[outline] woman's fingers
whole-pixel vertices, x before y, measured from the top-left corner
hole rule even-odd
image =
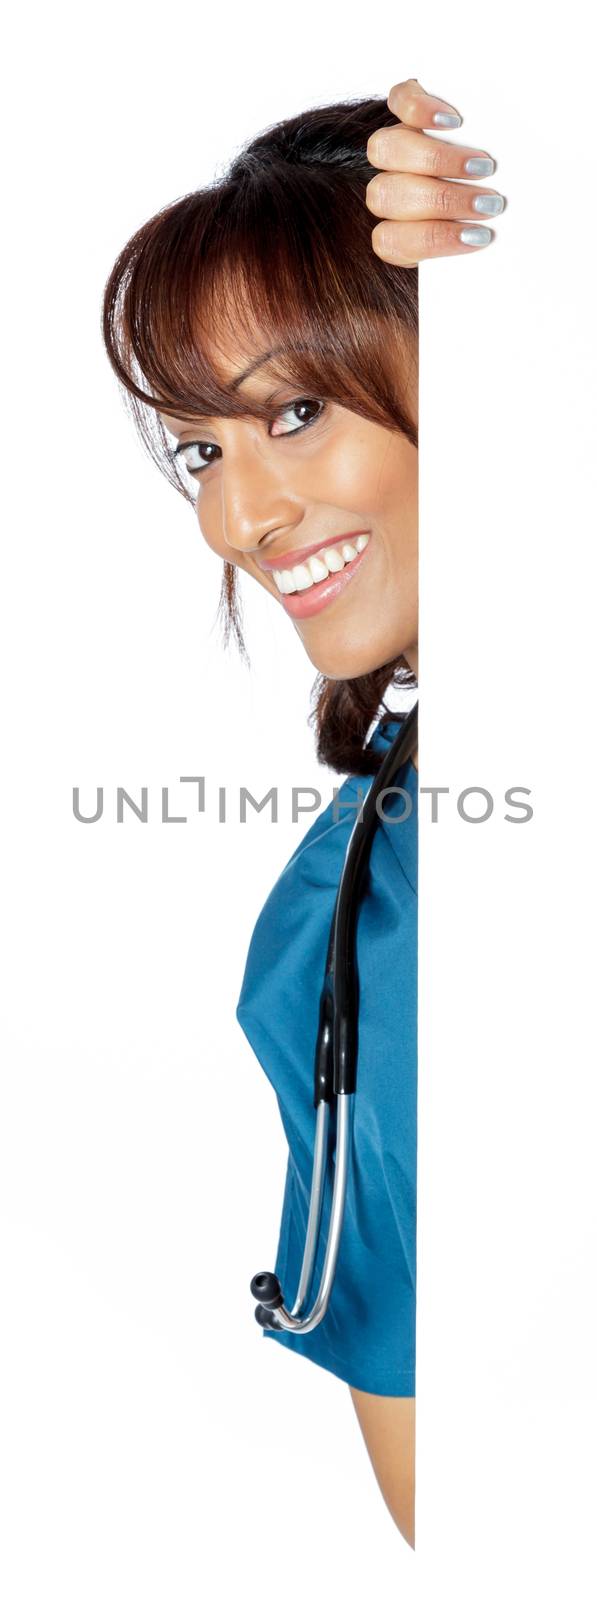
[[[426,258],[464,253],[491,243],[493,236],[492,230],[484,225],[430,221],[414,222],[397,222],[385,220],[378,223],[372,231],[372,245],[376,254],[392,265],[414,267]]]
[[[387,106],[401,120],[398,125],[377,129],[368,140],[367,155],[370,165],[379,169],[366,188],[366,203],[372,214],[380,220],[371,232],[375,254],[394,265],[413,267],[428,257],[470,252],[491,243],[495,235],[486,222],[504,211],[505,199],[496,189],[481,188],[466,180],[492,177],[496,164],[492,156],[474,147],[458,146],[422,131],[426,128],[459,128],[463,118],[454,106],[428,93],[412,78],[391,88]]]
[[[374,216],[400,222],[425,219],[476,219],[480,213],[483,218],[500,214],[504,207],[504,198],[496,191],[429,177],[424,178],[408,173],[394,173],[384,172],[376,175],[368,184],[366,192],[366,204]]]
[[[388,97],[388,104],[391,111],[407,126],[415,128],[435,127],[440,128],[455,128],[461,126],[462,118],[456,108],[443,100],[428,94],[415,79],[410,79],[393,86]]]
[[[459,179],[470,177],[491,177],[496,170],[496,162],[488,153],[475,147],[459,146],[400,125],[392,127],[382,127],[370,136],[367,147],[367,157],[371,166],[390,172],[400,172]]]

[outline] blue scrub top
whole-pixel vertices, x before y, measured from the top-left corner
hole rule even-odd
[[[411,760],[401,777],[402,794],[389,794],[384,801],[385,816],[376,829],[357,924],[356,947],[360,993],[357,1080],[345,1213],[335,1279],[326,1315],[318,1327],[305,1335],[265,1329],[263,1335],[324,1367],[354,1388],[384,1396],[415,1396],[417,1082],[418,774]],[[277,1095],[289,1151],[276,1266],[288,1307],[293,1303],[298,1285],[308,1213],[314,1137],[313,1074],[321,989],[336,893],[356,809],[374,779],[361,774],[349,777],[340,787],[336,803],[353,801],[334,821],[333,802],[321,812],[291,857],[264,904],[251,939],[236,1016]],[[402,720],[394,716],[375,728],[368,744],[385,755]],[[327,1183],[310,1305],[318,1284],[328,1230],[331,1184]]]

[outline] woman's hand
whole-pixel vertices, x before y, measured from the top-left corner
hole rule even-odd
[[[381,219],[372,230],[372,245],[376,254],[393,265],[413,267],[426,258],[470,252],[493,241],[494,234],[486,222],[504,210],[505,200],[496,190],[474,186],[467,179],[492,176],[496,163],[486,151],[455,144],[420,131],[425,128],[443,129],[460,127],[462,118],[452,105],[426,93],[414,78],[392,87],[388,99],[389,108],[401,121],[396,127],[382,127],[371,135],[366,150],[370,164],[381,169],[367,185],[366,202],[373,215]]]

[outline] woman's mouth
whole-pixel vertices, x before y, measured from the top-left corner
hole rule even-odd
[[[283,569],[272,570],[272,575],[279,591],[283,607],[292,618],[302,618],[311,616],[335,599],[348,585],[363,560],[370,538],[369,533],[362,533],[353,540],[348,539],[325,547],[299,565]]]

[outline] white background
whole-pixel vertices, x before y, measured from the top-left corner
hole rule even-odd
[[[595,1213],[593,729],[594,541],[594,80],[578,2],[550,26],[543,6],[304,4],[300,7],[119,4],[32,6],[10,24],[3,161],[3,294],[2,821],[3,869],[1,1189],[3,1596],[94,1600],[265,1593],[361,1595],[365,1587],[410,1597],[594,1593]],[[284,802],[292,784],[316,784],[330,797],[332,776],[316,765],[307,715],[313,672],[288,621],[253,584],[243,590],[251,672],[222,650],[214,623],[221,574],[187,507],[145,457],[122,406],[98,334],[102,287],[120,245],[158,207],[210,179],[244,140],[275,119],[341,97],[382,93],[410,73],[462,110],[461,139],[492,151],[509,204],[491,250],[422,269],[421,782],[450,786],[437,826],[421,801],[418,1450],[417,1555],[402,1542],[380,1498],[344,1384],[259,1337],[247,1288],[252,1272],[274,1261],[286,1153],[274,1097],[233,1015],[251,929],[264,897],[301,834]],[[235,802],[241,782],[258,794],[278,784],[282,819],[218,824],[214,795],[221,783]],[[179,800],[178,776],[203,773],[208,783],[207,815],[170,828],[158,820],[162,784]],[[490,822],[472,827],[456,816],[455,797],[469,783],[488,787],[498,802]],[[115,786],[149,787],[150,822],[115,824]],[[514,783],[530,787],[536,814],[527,826],[506,824],[500,796]],[[72,785],[87,799],[103,784],[106,815],[94,828],[74,823]]]

